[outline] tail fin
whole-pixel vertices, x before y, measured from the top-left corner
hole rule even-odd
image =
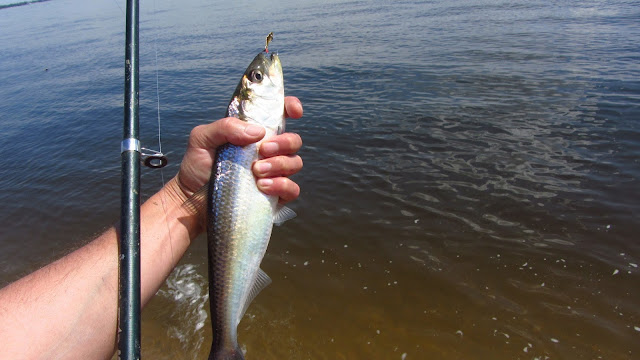
[[[238,347],[234,348],[236,349],[231,348],[225,349],[212,349],[209,356],[209,360],[245,360],[242,350]]]

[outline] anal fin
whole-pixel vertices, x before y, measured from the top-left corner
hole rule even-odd
[[[261,269],[258,269],[257,277],[250,291],[246,301],[241,311],[237,320],[237,325],[244,315],[247,309],[251,303],[260,292],[272,282],[271,278]]]

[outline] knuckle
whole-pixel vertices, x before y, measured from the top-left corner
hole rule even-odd
[[[282,156],[284,157],[279,157],[274,160],[277,162],[277,168],[279,172],[282,176],[288,176],[298,172],[301,167],[301,160],[296,156],[290,156],[286,157]]]
[[[277,161],[278,165],[277,165],[280,170],[281,173],[288,173],[289,168],[290,170],[290,165],[288,159],[285,157],[277,157]]]
[[[201,125],[194,127],[191,131],[189,137],[189,142],[188,146],[192,147],[196,147],[201,145],[203,143],[206,136],[206,125]]]
[[[285,203],[291,201],[295,199],[299,196],[300,192],[300,188],[297,183],[294,182],[288,178],[284,177],[274,179],[272,190],[274,195],[278,195],[281,203]]]
[[[302,144],[301,138],[298,134],[292,133],[286,133],[286,137],[283,140],[285,144],[287,150],[295,152],[296,151],[301,147],[301,142]]]
[[[204,126],[206,125],[198,125],[191,130],[190,135],[191,138],[196,138],[200,136],[204,131]]]
[[[234,120],[231,118],[227,117],[219,120],[219,124],[222,130],[223,131],[227,130],[228,131],[233,129],[234,127]]]
[[[300,149],[302,147],[303,143],[301,136],[297,134],[295,134],[295,147],[296,151]]]
[[[287,200],[291,200],[296,198],[299,196],[300,190],[299,186],[294,182],[288,179],[287,180],[287,196],[288,194]]]

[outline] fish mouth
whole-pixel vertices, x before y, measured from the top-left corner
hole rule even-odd
[[[244,75],[248,75],[251,71],[256,69],[261,71],[265,74],[272,80],[277,79],[282,77],[282,68],[280,60],[278,54],[275,52],[268,52],[262,51],[255,57],[253,61],[247,69]]]
[[[267,59],[266,58],[268,65],[268,73],[270,78],[273,78],[279,76],[282,72],[282,68],[281,63],[279,57],[277,53],[264,53],[263,51],[263,53]]]

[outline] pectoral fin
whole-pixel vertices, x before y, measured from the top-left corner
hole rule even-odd
[[[286,221],[291,219],[297,216],[297,214],[291,209],[285,206],[281,205],[279,205],[276,210],[276,212],[274,215],[273,221],[275,225],[279,226]]]

